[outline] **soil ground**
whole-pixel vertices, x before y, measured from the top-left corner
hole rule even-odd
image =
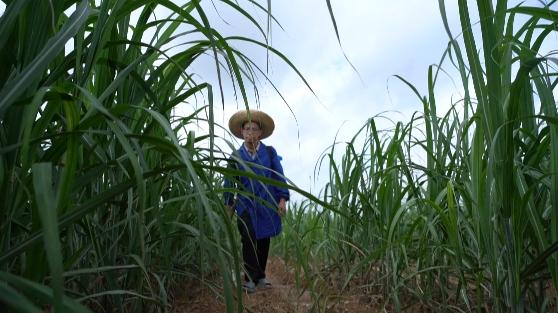
[[[309,313],[316,304],[310,293],[296,288],[294,273],[290,271],[282,259],[274,257],[269,260],[267,272],[268,278],[273,284],[272,289],[260,290],[252,294],[243,294],[243,301],[245,312],[260,313]],[[172,313],[216,313],[225,312],[225,305],[213,291],[199,287],[190,287],[181,294],[177,294],[177,298]],[[349,313],[364,313],[387,312],[381,309],[381,298],[372,296],[354,295],[330,295],[326,301],[317,301],[323,303],[321,307],[313,312]]]

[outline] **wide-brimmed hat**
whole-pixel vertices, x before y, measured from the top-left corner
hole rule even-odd
[[[253,109],[248,110],[243,110],[239,111],[232,115],[229,121],[229,128],[233,135],[239,138],[243,139],[241,129],[244,123],[249,122],[253,122],[258,123],[261,129],[262,133],[260,140],[269,137],[273,133],[275,126],[273,119],[269,115],[264,112]]]

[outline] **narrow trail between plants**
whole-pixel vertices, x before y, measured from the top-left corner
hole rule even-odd
[[[259,290],[252,294],[243,294],[243,300],[245,312],[256,313],[306,313],[310,312],[315,303],[309,291],[298,289],[296,285],[294,272],[285,263],[282,259],[273,256],[268,263],[268,278],[273,284],[273,288],[265,290]],[[172,313],[217,313],[226,312],[225,305],[216,294],[207,288],[195,287],[184,290],[182,294],[178,294]],[[324,307],[317,311],[321,312],[344,313],[368,313],[381,312],[377,305],[363,300],[368,298],[361,295],[335,296],[330,296],[320,301]]]

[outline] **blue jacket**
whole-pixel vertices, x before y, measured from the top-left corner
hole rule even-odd
[[[277,204],[281,198],[289,201],[289,190],[285,188],[269,185],[255,179],[239,176],[237,185],[233,180],[225,178],[224,184],[225,188],[237,188],[243,191],[237,195],[237,202],[234,201],[234,195],[230,192],[225,192],[224,197],[225,204],[230,205],[234,205],[236,211],[239,216],[248,211],[254,228],[256,239],[266,238],[278,235],[282,229],[281,218],[277,212]],[[281,182],[285,182],[283,169],[276,151],[273,147],[267,146],[260,142],[258,150],[254,160],[243,145],[232,154],[241,159],[245,164],[238,162],[232,162],[237,169],[247,171],[247,167],[257,175],[277,180]]]

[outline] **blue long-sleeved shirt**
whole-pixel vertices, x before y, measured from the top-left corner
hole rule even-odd
[[[225,204],[230,205],[234,205],[236,211],[239,216],[248,211],[255,231],[256,239],[260,239],[274,236],[280,233],[282,229],[281,219],[277,211],[277,204],[281,198],[289,200],[289,190],[286,188],[269,185],[262,182],[256,179],[239,176],[239,182],[236,187],[244,192],[237,194],[237,202],[234,201],[234,195],[230,192],[225,192],[224,197]],[[256,175],[276,180],[284,183],[285,181],[283,169],[275,148],[260,143],[254,159],[243,144],[234,154],[244,162],[234,162],[238,170],[251,170]],[[235,188],[235,182],[226,178],[224,184],[225,188]]]

